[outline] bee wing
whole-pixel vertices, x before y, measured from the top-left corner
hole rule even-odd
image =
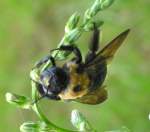
[[[105,88],[105,86],[102,87],[97,89],[91,92],[90,92],[82,97],[78,99],[74,100],[77,102],[78,102],[86,104],[94,105],[99,104],[103,102],[107,99],[107,92]]]
[[[94,59],[90,62],[87,64],[87,67],[96,63],[97,63],[101,62],[106,61],[106,63],[110,62],[108,61],[111,60],[116,52],[123,42],[127,36],[130,30],[131,29],[128,29],[126,30],[119,35],[106,45],[103,49],[98,52],[95,58],[96,59]]]

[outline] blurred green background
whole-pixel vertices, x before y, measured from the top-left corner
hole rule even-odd
[[[122,1],[120,0],[116,0],[114,4],[108,9],[98,14],[96,18],[106,22],[102,28],[103,34],[102,46],[103,45],[114,37],[127,28],[131,28],[131,32],[129,36],[118,52],[112,63],[109,67],[107,79],[105,80],[109,94],[108,100],[102,104],[94,106],[80,104],[78,103],[68,103],[45,100],[40,101],[40,105],[43,111],[47,114],[48,118],[59,126],[71,129],[73,129],[70,120],[70,114],[72,109],[77,109],[81,111],[99,132],[102,132],[108,130],[115,130],[125,126],[133,132],[150,132],[150,120],[148,120],[148,115],[150,111],[150,35],[150,0],[137,0],[133,1],[129,0]],[[31,90],[29,75],[30,70],[35,62],[44,56],[53,48],[58,44],[64,33],[64,26],[69,17],[76,11],[83,13],[93,2],[95,0],[35,0],[1,0],[0,3],[0,132],[19,132],[19,126],[24,122],[30,120],[35,120],[37,119],[35,115],[32,111],[22,110],[6,103],[5,98],[5,92],[13,92],[22,95],[30,96]],[[89,38],[89,34],[86,34],[77,42],[83,53],[86,53]]]

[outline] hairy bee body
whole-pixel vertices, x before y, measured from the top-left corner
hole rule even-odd
[[[79,98],[85,95],[90,92],[94,91],[96,89],[100,88],[104,81],[106,76],[107,70],[107,66],[105,62],[103,62],[93,66],[93,67],[88,69],[84,68],[84,64],[80,64],[80,65],[77,64],[73,61],[69,61],[71,62],[66,63],[63,68],[68,74],[69,76],[69,82],[67,86],[66,90],[59,94],[60,98],[65,100],[66,99],[74,99]]]
[[[90,45],[89,50],[86,56],[84,62],[81,53],[78,47],[72,46],[62,46],[59,48],[53,50],[60,50],[66,51],[73,52],[75,56],[76,57],[71,60],[66,62],[62,67],[56,66],[54,58],[51,56],[49,56],[43,59],[36,64],[37,68],[43,64],[50,60],[52,63],[52,67],[49,67],[42,71],[39,76],[40,80],[37,82],[37,88],[42,97],[48,97],[49,99],[58,100],[72,100],[83,103],[88,104],[94,104],[92,105],[98,104],[106,100],[107,98],[107,92],[104,87],[103,84],[106,77],[107,71],[107,66],[108,62],[112,59],[117,50],[120,46],[128,34],[129,33],[129,29],[125,31],[119,35],[104,47],[104,48],[97,52],[98,48],[98,44],[99,30],[95,28],[93,35],[92,43]]]

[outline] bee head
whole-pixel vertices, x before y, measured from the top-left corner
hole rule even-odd
[[[50,68],[49,68],[45,70],[41,73],[40,79],[43,86],[47,89],[47,93],[51,93],[57,95],[63,90],[66,88],[69,80],[69,76],[67,74],[62,68],[56,67],[52,67]]]

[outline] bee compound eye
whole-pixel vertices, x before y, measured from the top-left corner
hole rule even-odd
[[[81,85],[76,85],[73,89],[74,92],[78,92],[81,91]]]

